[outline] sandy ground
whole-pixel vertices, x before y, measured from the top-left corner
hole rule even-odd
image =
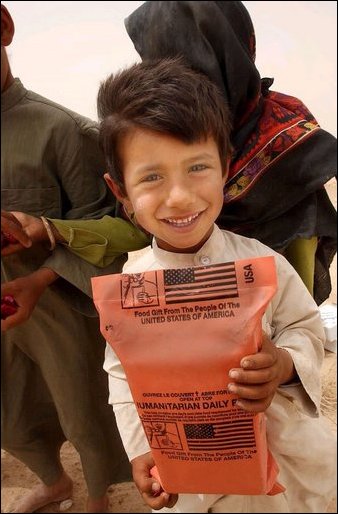
[[[2,451],[1,459],[2,467],[1,512],[9,513],[17,498],[21,497],[38,483],[37,479],[24,465],[7,453]],[[62,449],[62,461],[66,471],[74,481],[74,493],[72,499],[72,506],[65,512],[74,513],[85,512],[86,488],[81,468],[79,457],[76,451],[70,443],[65,443]],[[125,513],[147,513],[152,512],[143,502],[133,483],[124,483],[109,487],[109,512],[114,513],[118,512]],[[333,430],[337,429],[336,414],[336,353],[326,352],[322,375],[323,381],[323,412],[329,420]],[[336,257],[331,267],[333,288],[330,296],[326,303],[337,303],[337,284],[336,276],[337,263]],[[337,208],[336,180],[331,180],[327,187],[333,202]],[[60,512],[60,504],[54,503],[36,512],[55,513]],[[335,498],[331,503],[327,511],[331,513],[337,512],[337,503]]]

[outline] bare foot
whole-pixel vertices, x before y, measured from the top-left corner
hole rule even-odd
[[[109,503],[108,496],[107,494],[99,498],[95,498],[88,497],[87,501],[86,510],[87,513],[104,513],[108,512]]]
[[[73,487],[73,483],[69,476],[64,472],[58,481],[51,486],[46,486],[45,484],[41,484],[33,488],[29,493],[16,503],[15,509],[10,511],[16,513],[32,513],[41,508],[53,502],[60,502],[67,499],[72,495]]]

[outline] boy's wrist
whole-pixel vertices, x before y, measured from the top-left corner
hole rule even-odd
[[[287,385],[296,381],[298,381],[298,377],[293,361],[292,357],[287,349],[280,347],[277,348],[278,353],[278,357],[281,363],[280,370],[281,368],[281,373],[279,383],[279,385]]]

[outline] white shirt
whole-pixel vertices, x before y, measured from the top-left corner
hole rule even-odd
[[[285,258],[258,241],[220,230],[215,224],[213,234],[196,254],[180,254],[168,252],[158,248],[155,240],[136,262],[124,266],[123,273],[136,273],[159,269],[176,268],[223,263],[228,261],[273,255],[276,263],[278,282],[277,291],[267,308],[263,320],[263,329],[277,346],[286,349],[291,354],[300,382],[278,388],[271,406],[266,410],[268,445],[280,468],[279,481],[287,488],[286,493],[274,496],[274,508],[280,497],[280,509],[273,512],[289,512],[284,509],[287,504],[290,512],[326,512],[322,508],[330,499],[335,487],[335,441],[326,422],[320,415],[321,386],[320,381],[320,369],[323,361],[325,336],[318,308],[299,276]],[[113,406],[122,440],[130,460],[151,450],[137,413],[122,366],[111,346],[107,344],[104,368],[109,375],[109,403]],[[182,495],[172,512],[188,512],[184,508],[191,512],[208,512],[200,509],[200,503],[206,502],[206,510],[218,502],[225,508],[230,508],[231,495]],[[252,502],[247,512],[272,512],[255,496],[251,496]],[[218,512],[231,512],[231,510],[219,510]]]

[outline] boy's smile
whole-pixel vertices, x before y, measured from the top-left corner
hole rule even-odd
[[[214,223],[223,205],[223,187],[226,176],[222,177],[222,167],[217,146],[213,138],[187,144],[169,135],[149,130],[136,128],[121,141],[120,152],[123,167],[125,187],[127,195],[122,201],[129,212],[134,212],[138,222],[142,227],[155,236],[158,246],[165,250],[182,253],[196,252],[211,235]]]

